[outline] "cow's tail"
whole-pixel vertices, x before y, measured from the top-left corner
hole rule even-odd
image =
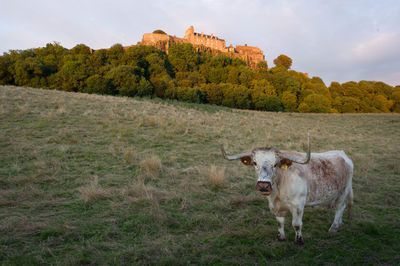
[[[353,198],[353,190],[351,187],[350,190],[347,196],[347,203],[346,201],[347,207],[346,205],[347,209],[347,217],[350,221],[352,214]]]

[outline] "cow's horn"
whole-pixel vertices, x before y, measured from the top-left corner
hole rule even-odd
[[[240,159],[246,156],[251,156],[251,153],[250,152],[237,154],[235,155],[230,155],[232,156],[227,155],[223,147],[223,145],[221,145],[221,149],[222,155],[223,155],[225,159],[230,160],[235,160]]]
[[[292,162],[300,164],[307,164],[310,160],[310,141],[309,132],[307,137],[308,145],[307,154],[305,159],[300,159],[293,156],[287,155],[285,153],[285,157],[292,161]]]

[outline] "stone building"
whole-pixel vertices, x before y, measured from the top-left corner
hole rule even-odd
[[[194,32],[194,27],[192,26],[187,30],[186,31],[184,39],[186,40],[193,45],[202,45],[207,47],[225,52],[226,49],[225,44],[225,40],[221,39],[220,39],[212,34],[211,35],[207,35],[202,32],[203,33],[198,33]]]
[[[232,58],[240,58],[245,61],[248,66],[254,69],[260,61],[266,61],[262,50],[257,47],[249,46],[246,45],[233,47],[232,45],[227,47],[225,40],[219,38],[213,35],[207,35],[203,33],[198,33],[194,31],[194,27],[191,26],[186,30],[184,38],[158,33],[144,33],[142,40],[138,45],[151,45],[160,50],[165,51],[168,55],[168,50],[171,43],[190,43],[198,49],[207,48],[214,54],[224,54]]]

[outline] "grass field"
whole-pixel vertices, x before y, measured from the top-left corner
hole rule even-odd
[[[244,111],[205,105],[198,105],[142,99],[103,96],[4,86],[0,90],[0,264],[170,264],[388,264],[400,264],[400,114],[299,114]],[[287,242],[276,242],[277,224],[267,205],[267,199],[255,190],[256,177],[253,169],[238,162],[225,162],[218,147],[223,143],[228,153],[245,152],[256,146],[273,146],[280,149],[304,150],[307,129],[311,136],[312,151],[317,152],[343,148],[356,165],[353,179],[354,199],[353,217],[350,221],[344,217],[345,225],[339,233],[327,233],[334,216],[334,210],[307,208],[303,220],[303,235],[306,245],[300,248],[294,244],[294,232],[290,224],[292,219],[286,219]]]

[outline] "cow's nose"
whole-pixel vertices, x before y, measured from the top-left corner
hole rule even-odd
[[[257,190],[261,191],[262,192],[270,192],[272,190],[271,185],[271,183],[270,182],[262,181],[258,181],[256,186]]]

